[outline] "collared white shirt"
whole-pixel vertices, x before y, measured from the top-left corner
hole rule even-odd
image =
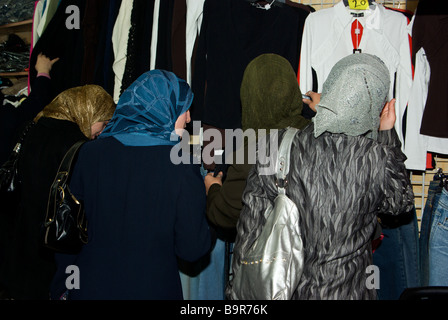
[[[352,38],[352,25],[357,18],[362,27],[362,36],[358,47],[362,52],[378,56],[386,65],[390,72],[391,86],[388,99],[396,98],[396,109],[397,119],[395,127],[401,142],[404,146],[404,139],[402,131],[403,117],[408,101],[412,84],[412,70],[410,44],[410,39],[407,28],[408,19],[401,13],[386,9],[383,5],[375,3],[368,9],[364,11],[364,17],[355,17],[350,13],[350,9],[344,5],[343,0],[332,7],[311,13],[305,21],[300,59],[299,83],[302,93],[313,89],[312,68],[316,72],[318,84],[317,88],[318,92],[322,92],[322,86],[333,66],[341,59],[353,53],[354,45]]]

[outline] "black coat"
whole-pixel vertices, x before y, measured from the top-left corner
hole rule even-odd
[[[194,164],[173,164],[170,158],[171,146],[132,147],[123,145],[113,137],[109,137],[85,143],[81,148],[71,180],[70,187],[75,196],[84,202],[88,224],[89,241],[78,255],[57,254],[58,268],[52,287],[52,296],[57,300],[66,290],[65,281],[68,277],[65,272],[67,265],[76,265],[80,272],[80,288],[71,292],[69,299],[92,300],[90,299],[175,300],[183,298],[177,258],[187,261],[194,261],[207,253],[211,244],[210,233],[205,214],[206,194],[199,166]]]
[[[63,156],[77,140],[88,140],[82,133],[77,124],[69,121],[50,118],[41,118],[30,131],[24,143],[19,164],[19,172],[22,182],[22,186],[19,213],[14,222],[14,229],[11,242],[8,247],[7,266],[6,271],[2,272],[3,279],[11,296],[16,299],[49,299],[49,288],[55,269],[54,254],[42,246],[41,227],[45,217],[49,190]]]

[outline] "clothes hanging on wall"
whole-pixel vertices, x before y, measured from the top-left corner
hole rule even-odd
[[[51,73],[52,79],[51,87],[52,96],[54,97],[66,89],[77,86],[81,84],[82,67],[84,59],[84,42],[83,29],[67,29],[66,22],[68,16],[66,12],[66,8],[71,5],[75,5],[79,8],[80,18],[84,17],[86,0],[62,0],[61,1],[54,15],[43,33],[32,50],[30,58],[30,66],[29,74],[30,84],[32,85],[37,75],[37,73],[34,67],[36,63],[38,54],[42,52],[52,59],[59,57],[59,61],[53,65]]]
[[[112,97],[114,89],[114,75],[112,66],[114,61],[114,54],[112,40],[112,35],[114,27],[121,5],[121,0],[108,0],[104,8],[104,13],[99,21],[100,27],[98,44],[95,61],[94,82],[92,83],[102,86]]]
[[[423,115],[421,122],[420,133],[428,136],[442,138],[448,138],[448,126],[445,124],[448,119],[448,12],[448,6],[446,2],[430,0],[421,0],[418,5],[413,26],[413,57],[416,57],[417,52],[423,47],[431,70],[428,86],[428,93]]]
[[[113,98],[117,102],[122,92],[141,74],[152,69],[163,69],[174,72],[180,77],[191,83],[191,67],[196,43],[202,21],[203,0],[179,0],[159,1],[124,0],[118,12],[114,27],[112,39],[114,51],[114,60],[113,64],[114,80]]]
[[[448,286],[448,275],[446,272],[446,266],[448,262],[448,185],[448,175],[444,174],[440,168],[430,183],[428,190],[426,203],[422,213],[421,225],[419,242],[420,258],[421,286]]]
[[[430,1],[421,1],[418,6],[410,24],[410,30],[413,39],[412,58],[415,72],[408,106],[405,141],[406,167],[410,170],[417,170],[424,171],[428,168],[427,159],[432,153],[443,154],[448,154],[448,138],[443,136],[443,132],[447,132],[444,119],[448,116],[448,80],[446,76],[448,63],[448,37],[448,15],[447,6],[440,3],[436,4]],[[424,132],[426,128],[431,128],[432,133]],[[429,8],[428,4],[433,5],[433,9]],[[423,119],[426,119],[426,125],[423,124]],[[426,53],[426,49],[430,50],[430,54]],[[438,12],[430,12],[434,9]],[[431,134],[437,132],[439,134]]]
[[[127,46],[129,33],[131,26],[131,20],[133,4],[133,1],[128,0],[124,0],[121,4],[118,15],[115,22],[113,30],[112,37],[114,60],[112,67],[114,74],[114,83],[113,98],[116,104],[117,103],[121,94],[122,82],[127,59]]]
[[[172,39],[170,39],[171,45],[172,70],[176,75],[182,79],[186,80],[187,76],[186,75],[186,13],[187,9],[186,0],[174,1],[173,12],[172,35]]]
[[[33,16],[32,37],[33,41],[32,43],[33,47],[45,30],[55,13],[59,5],[60,0],[40,0],[36,1],[35,8]]]
[[[196,54],[195,51],[197,47],[197,42],[199,37],[199,33],[201,29],[203,17],[203,12],[204,0],[187,0],[186,33],[186,81],[192,86],[192,81],[194,66],[194,62]]]
[[[151,37],[153,25],[154,7],[154,1],[142,0],[134,0],[131,16],[131,24],[127,41],[127,57],[121,85],[120,96],[126,88],[127,88],[144,72],[150,70],[151,42]]]
[[[389,99],[396,98],[396,107],[397,119],[395,127],[402,143],[404,146],[403,125],[403,117],[407,105],[412,83],[412,68],[410,50],[409,36],[407,31],[408,19],[401,13],[386,9],[383,5],[375,3],[360,16],[352,15],[349,8],[345,7],[342,1],[332,7],[317,11],[309,15],[306,21],[303,35],[302,48],[300,58],[300,69],[299,82],[302,92],[313,90],[313,78],[312,73],[314,69],[317,76],[317,91],[321,92],[322,86],[334,64],[342,58],[358,51],[375,55],[382,59],[390,71],[391,85]]]
[[[262,53],[276,53],[286,58],[297,71],[303,25],[309,12],[302,9],[286,5],[280,6],[273,6],[268,10],[256,8],[246,1],[236,0],[229,0],[224,3],[218,0],[206,0],[204,4],[202,24],[195,63],[194,77],[192,81],[192,87],[195,97],[191,111],[192,120],[199,120],[206,124],[223,129],[233,129],[241,127],[241,117],[239,93],[242,76],[245,68],[250,61]]]

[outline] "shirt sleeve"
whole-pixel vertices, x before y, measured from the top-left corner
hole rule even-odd
[[[303,33],[299,64],[298,80],[300,89],[302,93],[309,92],[307,91],[313,90],[313,80],[311,60],[312,44],[312,27],[313,15],[309,15],[305,21]]]
[[[414,196],[409,176],[404,163],[406,157],[401,150],[401,143],[395,130],[388,130],[379,132],[379,141],[380,143],[388,146],[388,150],[384,176],[384,185],[383,190],[385,197],[378,209],[380,214],[393,215],[397,215],[401,213],[405,213],[411,211],[414,205]]]
[[[235,228],[240,215],[241,210],[243,206],[242,198],[248,174],[252,165],[237,164],[229,166],[226,179],[222,186],[215,184],[210,187],[207,198],[207,216],[211,223],[220,227],[227,228]]]

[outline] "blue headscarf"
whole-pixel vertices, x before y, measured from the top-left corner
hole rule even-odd
[[[173,145],[177,144],[180,138],[175,132],[175,123],[178,117],[189,109],[193,100],[193,94],[188,84],[171,72],[163,70],[152,70],[140,76],[121,96],[118,102],[114,115],[102,133],[98,138],[104,138],[112,136],[125,145],[134,146]]]

